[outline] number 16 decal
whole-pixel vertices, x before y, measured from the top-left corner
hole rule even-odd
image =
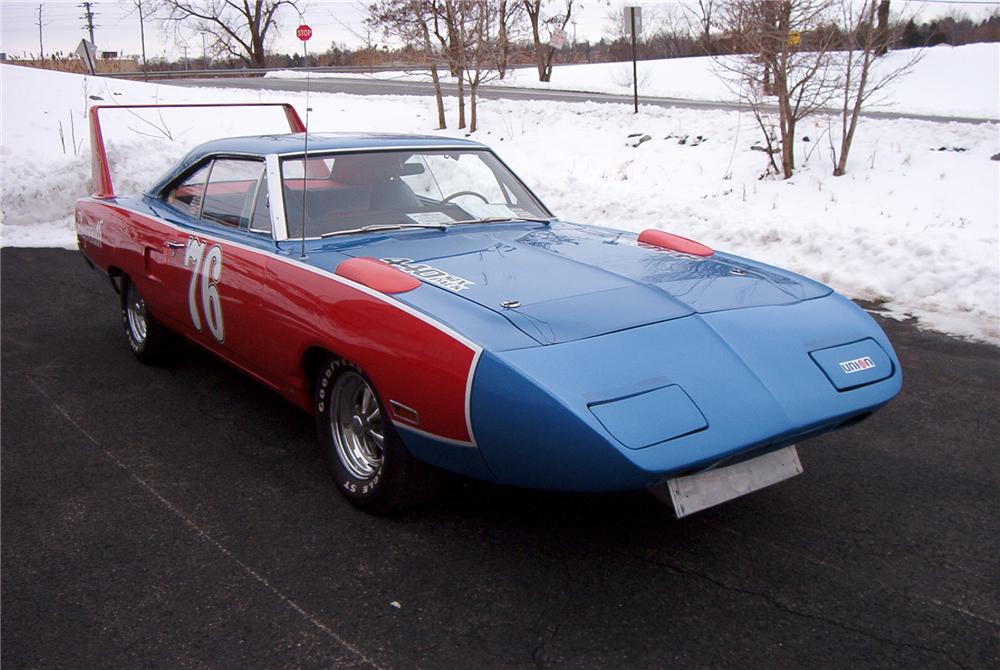
[[[221,343],[224,339],[224,327],[221,303],[218,286],[223,271],[223,256],[221,247],[217,244],[206,251],[206,243],[195,238],[189,238],[184,261],[184,268],[193,268],[189,289],[189,308],[193,324],[198,332],[202,331],[202,323],[198,305],[197,294],[200,288],[202,309],[205,316],[208,328],[215,340]]]

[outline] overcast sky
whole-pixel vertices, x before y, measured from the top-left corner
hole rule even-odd
[[[56,51],[72,52],[86,32],[79,0],[50,0],[39,3],[20,0],[0,0],[0,50],[12,56],[39,53],[38,8],[42,7],[42,37],[46,54]],[[350,1],[310,0],[305,6],[306,21],[315,31],[309,51],[325,51],[333,42],[356,46],[362,43],[363,3]],[[140,52],[139,23],[132,0],[99,0],[92,3],[95,14],[95,39],[100,50],[136,55]],[[608,33],[608,12],[625,4],[622,0],[577,0],[574,6],[575,27],[578,39],[596,41]],[[197,34],[185,34],[180,42],[167,35],[156,22],[146,22],[146,48],[149,59],[158,56],[177,57],[186,47],[191,58],[201,57],[202,37]],[[1000,8],[1000,2],[913,1],[906,3],[894,0],[892,9],[906,7],[907,13],[916,13],[926,19],[953,11],[964,13],[974,18],[981,18]],[[299,18],[290,8],[280,19],[281,31],[272,46],[276,52],[297,52],[302,47],[293,34]],[[647,7],[666,3],[633,2],[629,3]]]

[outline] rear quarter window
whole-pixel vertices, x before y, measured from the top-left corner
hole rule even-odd
[[[195,218],[200,216],[201,209],[211,164],[206,164],[197,170],[172,189],[166,198],[166,202],[178,210]]]
[[[263,161],[256,160],[227,159],[216,159],[212,166],[202,208],[201,217],[205,221],[228,227],[247,229],[253,209],[254,202],[264,169]]]

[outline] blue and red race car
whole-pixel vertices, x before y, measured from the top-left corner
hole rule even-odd
[[[902,387],[899,362],[885,334],[863,310],[820,283],[656,229],[636,234],[558,220],[488,147],[472,141],[399,135],[307,134],[293,108],[284,105],[291,134],[220,139],[199,146],[142,196],[115,195],[99,123],[102,106],[91,109],[95,195],[79,201],[76,214],[80,248],[90,263],[108,274],[120,295],[125,334],[138,359],[151,364],[170,360],[180,337],[202,346],[315,416],[319,439],[336,484],[346,498],[362,509],[383,514],[423,498],[441,470],[517,486],[579,491],[650,489],[671,497],[679,517],[801,472],[794,443],[857,422],[892,399]]]

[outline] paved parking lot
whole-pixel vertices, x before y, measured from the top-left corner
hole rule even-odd
[[[868,423],[800,445],[804,476],[681,521],[646,493],[585,496],[535,493],[452,479],[432,505],[396,520],[373,518],[351,509],[335,492],[314,445],[311,419],[243,376],[193,349],[174,368],[154,369],[136,363],[123,340],[111,287],[72,251],[2,250],[2,538],[2,667],[140,667],[613,668],[997,668],[1000,659],[1000,350],[919,331],[908,323],[884,322],[905,367],[902,396]]]

